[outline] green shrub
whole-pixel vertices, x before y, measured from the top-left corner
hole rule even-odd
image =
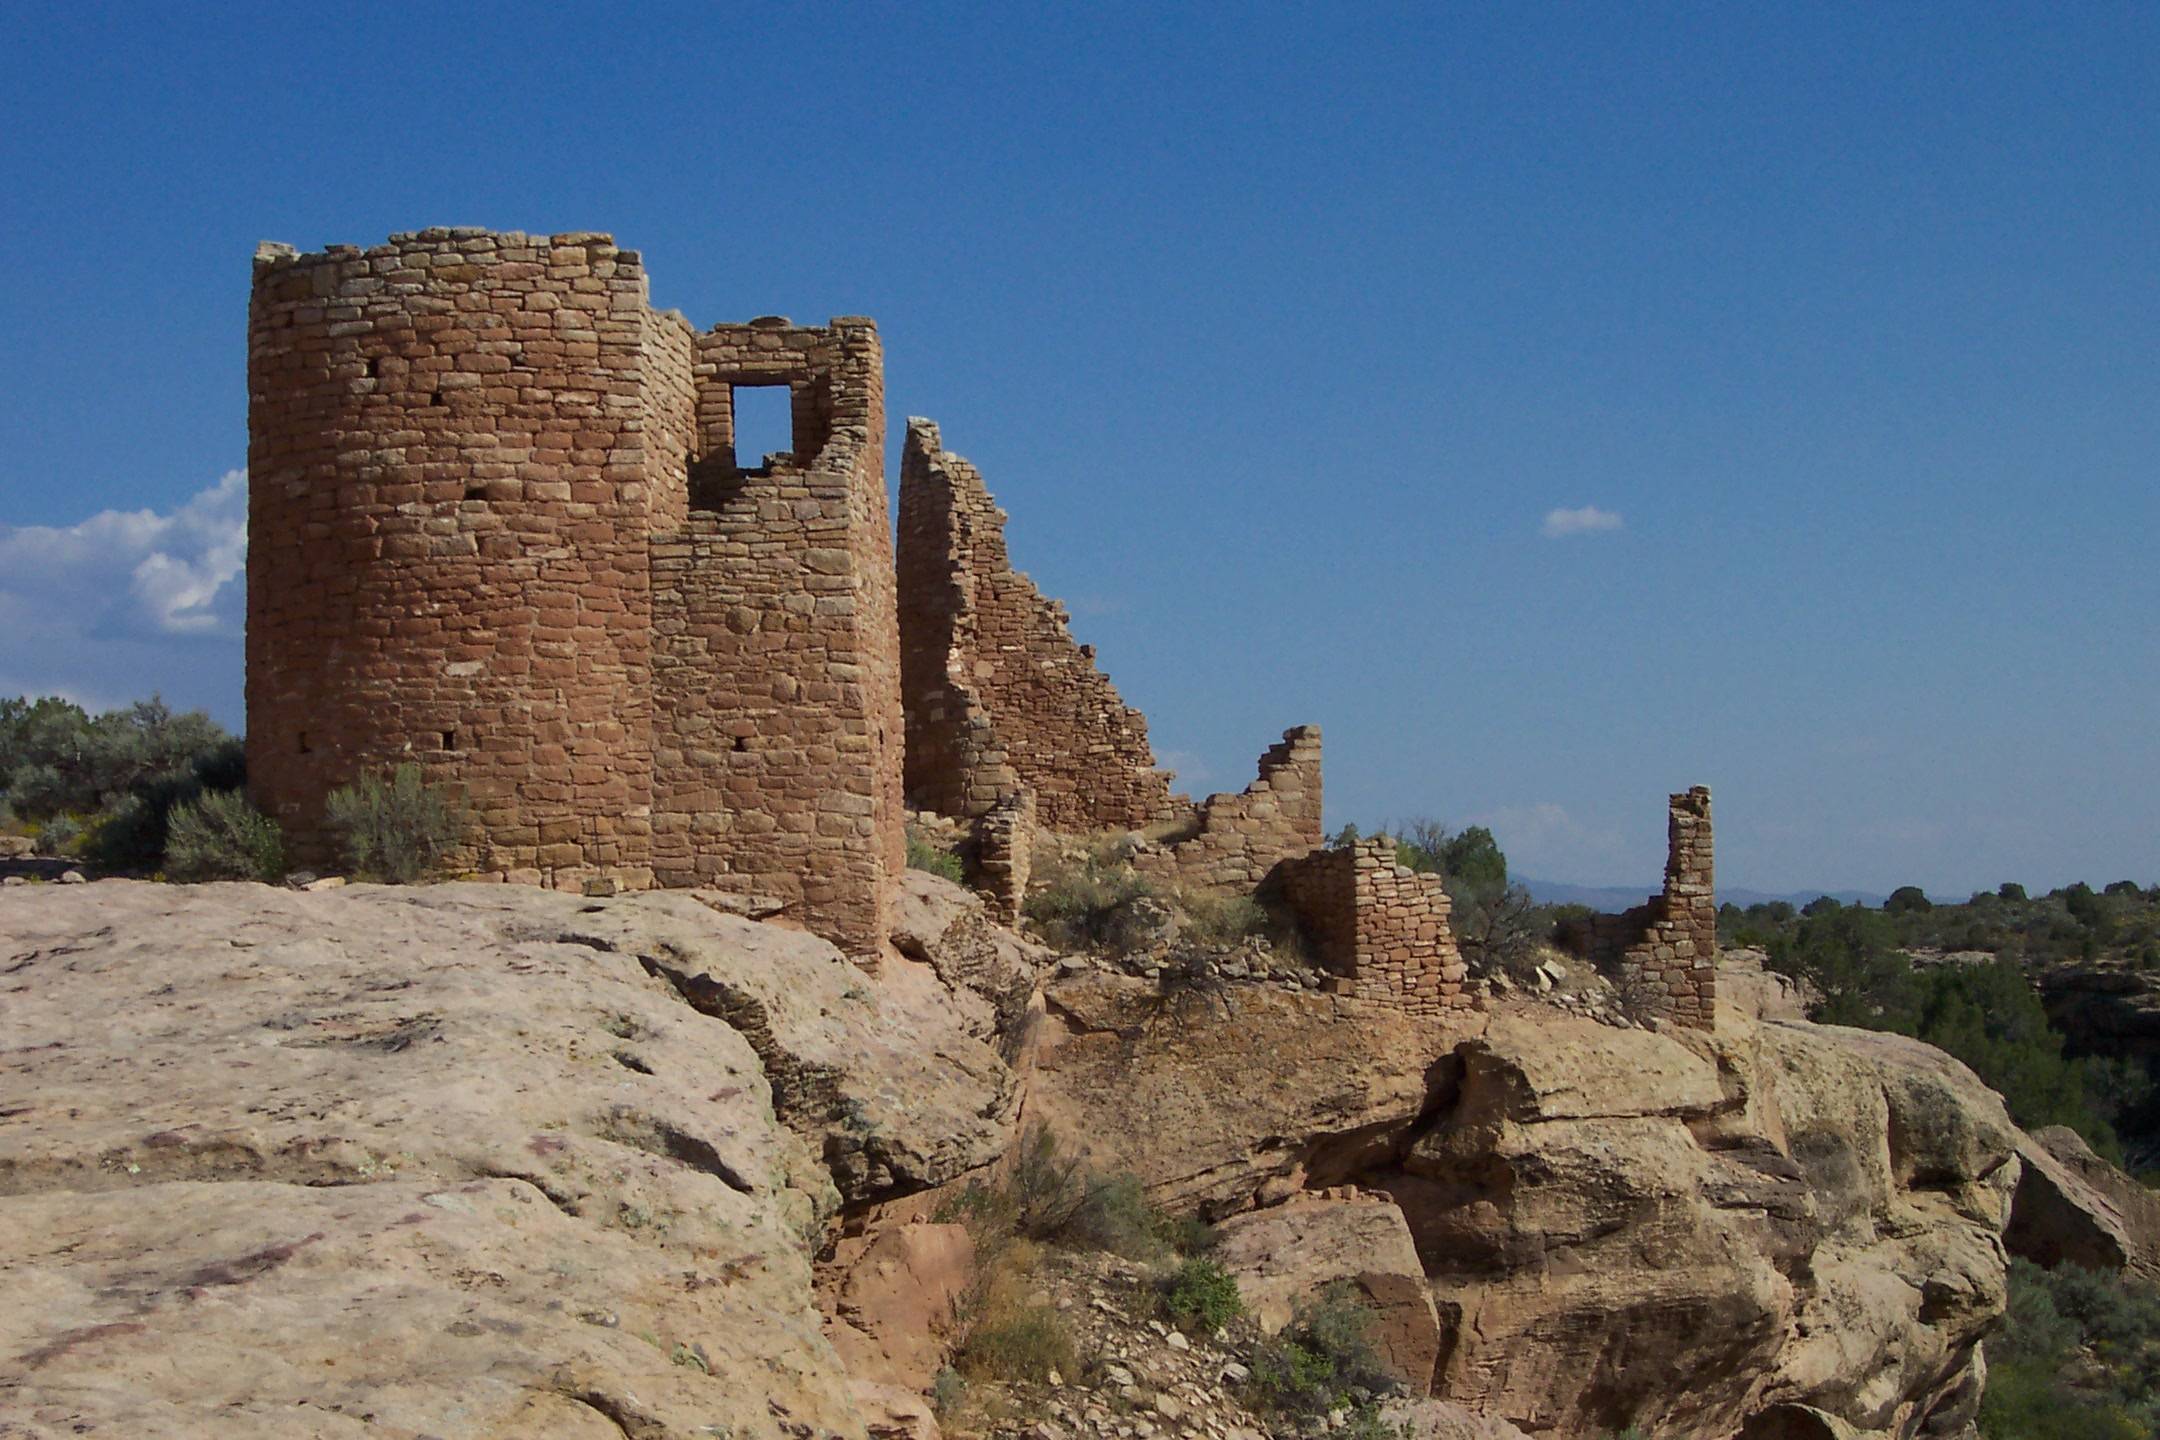
[[[911,832],[906,839],[906,862],[908,867],[940,876],[957,884],[965,884],[965,873],[961,858],[956,854],[939,848]]]
[[[1064,1150],[1054,1133],[1040,1124],[1023,1135],[1007,1177],[1007,1190],[1016,1231],[1030,1239],[1047,1239],[1062,1233],[1070,1226],[1086,1200],[1087,1179],[1082,1161]]]
[[[279,826],[254,808],[240,790],[209,791],[174,808],[168,820],[164,867],[170,878],[183,881],[232,880],[276,881],[284,874],[284,849]]]
[[[463,809],[445,788],[425,783],[418,765],[399,765],[387,779],[375,773],[330,793],[326,815],[356,876],[396,884],[411,884],[435,872],[464,839],[470,825]]]
[[[1153,1262],[1206,1247],[1214,1238],[1212,1229],[1197,1221],[1170,1217],[1151,1203],[1140,1180],[1128,1173],[1102,1174],[1091,1171],[1079,1157],[1068,1152],[1049,1128],[1037,1125],[1025,1132],[1013,1151],[1001,1184],[973,1182],[941,1202],[933,1218],[942,1222],[966,1224],[980,1249],[1000,1247],[1010,1237],[1078,1250],[1108,1251],[1128,1259]]]
[[[1071,1248],[1106,1251],[1131,1260],[1151,1261],[1163,1258],[1170,1245],[1164,1236],[1167,1221],[1148,1199],[1142,1182],[1130,1173],[1087,1176],[1081,1203],[1066,1226],[1051,1238]]]
[[[1250,937],[1269,935],[1271,928],[1270,917],[1253,897],[1242,895],[1218,895],[1202,890],[1179,895],[1178,906],[1186,918],[1182,934],[1200,945],[1214,949],[1231,949]]]
[[[1190,1332],[1211,1334],[1245,1311],[1235,1279],[1219,1264],[1208,1259],[1187,1259],[1170,1277],[1164,1295],[1164,1306],[1174,1324]]]
[[[1157,1231],[1171,1248],[1181,1256],[1198,1256],[1214,1250],[1221,1237],[1215,1227],[1195,1216],[1172,1216],[1158,1213]]]
[[[1299,1307],[1290,1326],[1254,1350],[1247,1399],[1258,1409],[1292,1417],[1317,1417],[1340,1407],[1363,1411],[1368,1403],[1359,1395],[1376,1396],[1396,1390],[1397,1382],[1382,1369],[1367,1337],[1372,1317],[1345,1285],[1336,1285],[1306,1307]]]
[[[1091,855],[1078,863],[1060,865],[1045,872],[1024,903],[1023,911],[1052,946],[1064,951],[1101,950],[1120,953],[1138,948],[1152,935],[1157,918],[1166,911],[1160,891],[1148,880],[1110,858]]]
[[[2008,1308],[2001,1331],[1988,1341],[1989,1375],[1979,1420],[1981,1432],[1991,1440],[2131,1440],[2160,1432],[2160,1289],[2067,1264],[2049,1272],[2020,1259],[2011,1261]]]
[[[58,814],[47,819],[40,825],[34,838],[36,854],[47,857],[66,857],[74,852],[84,832],[83,824],[71,814]]]

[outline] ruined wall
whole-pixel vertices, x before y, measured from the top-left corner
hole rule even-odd
[[[1710,791],[1700,786],[1669,796],[1668,854],[1663,891],[1643,905],[1617,915],[1603,914],[1562,926],[1558,939],[1562,946],[1589,960],[1621,987],[1624,997],[1647,1013],[1702,1029],[1713,1026],[1715,997],[1716,911]]]
[[[248,760],[253,799],[283,826],[296,864],[336,863],[321,817],[326,793],[366,770],[409,761],[463,787],[483,831],[474,865],[525,880],[570,884],[600,871],[633,885],[649,881],[651,750],[648,535],[654,488],[681,483],[665,456],[645,449],[647,283],[637,255],[594,233],[540,237],[438,228],[310,255],[265,245],[255,259],[249,326]]]
[[[1198,807],[1195,830],[1189,835],[1140,854],[1134,864],[1144,872],[1185,888],[1237,894],[1253,894],[1281,861],[1310,853],[1323,843],[1322,814],[1321,732],[1318,726],[1300,726],[1286,731],[1282,740],[1260,756],[1257,779],[1241,793],[1212,795]]]
[[[773,319],[717,327],[694,337],[696,444],[685,524],[653,542],[656,718],[653,865],[661,882],[773,895],[816,930],[862,956],[876,951],[885,937],[884,878],[904,866],[898,649],[892,553],[882,463],[884,437],[881,350],[871,321],[846,316],[821,329]],[[771,460],[734,454],[733,393],[737,386],[783,384],[791,391],[795,450]]]
[[[993,917],[1006,926],[1018,924],[1030,877],[1037,821],[1034,793],[1022,787],[1004,797],[976,823],[974,834],[974,861],[971,878],[977,890],[981,892]]]
[[[1414,872],[1396,863],[1393,840],[1381,837],[1289,860],[1279,868],[1271,885],[1297,914],[1333,979],[1333,992],[1375,1001],[1414,1015],[1435,1015],[1473,1007],[1477,1001],[1450,925],[1451,903],[1439,875]]]
[[[973,465],[942,450],[938,428],[928,420],[910,419],[902,462],[898,554],[903,690],[907,720],[906,793],[920,807],[954,815],[981,816],[1017,783],[1035,790],[1041,823],[1058,830],[1137,828],[1172,814],[1167,775],[1155,768],[1142,714],[1127,707],[1095,663],[1094,648],[1073,642],[1063,609],[1010,567],[999,511]]]

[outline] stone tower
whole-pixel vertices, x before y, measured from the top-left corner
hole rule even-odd
[[[322,816],[326,794],[364,772],[409,762],[462,791],[477,819],[470,868],[507,879],[571,886],[602,876],[628,887],[692,884],[775,896],[814,929],[862,956],[883,944],[886,879],[904,859],[897,620],[883,471],[882,361],[874,325],[857,318],[814,329],[772,319],[696,333],[678,314],[652,311],[640,257],[600,233],[533,236],[441,228],[305,255],[275,244],[258,249],[249,317],[250,521],[247,707],[250,788],[303,865],[336,862]],[[795,425],[792,454],[738,458],[733,451],[734,391],[745,386],[787,386]]]

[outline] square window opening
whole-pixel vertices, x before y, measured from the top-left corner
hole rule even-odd
[[[795,446],[791,389],[785,385],[737,385],[732,387],[735,465],[744,470],[764,468],[774,454],[793,454]]]

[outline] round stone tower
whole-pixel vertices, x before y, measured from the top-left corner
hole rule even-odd
[[[438,228],[308,255],[267,244],[255,256],[249,339],[250,441],[247,741],[251,792],[283,826],[296,864],[338,864],[322,815],[328,791],[364,773],[410,763],[462,790],[476,818],[471,869],[566,886],[603,873],[630,887],[650,883],[652,744],[650,534],[685,504],[684,451],[693,422],[687,326],[649,311],[640,258],[597,233],[540,237]]]

